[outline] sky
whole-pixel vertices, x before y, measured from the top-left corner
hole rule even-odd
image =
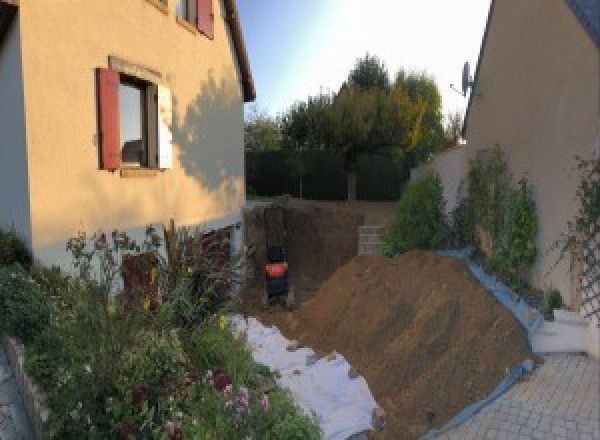
[[[442,97],[443,112],[465,111],[467,99],[451,89],[450,83],[460,89],[462,68],[465,61],[470,62],[472,74],[475,68],[491,0],[275,0],[238,0],[238,8],[257,93],[256,107],[274,116],[286,110],[294,101],[303,100],[322,91],[337,91],[358,59],[368,53],[378,56],[385,64],[392,79],[399,68],[426,72],[435,78]]]

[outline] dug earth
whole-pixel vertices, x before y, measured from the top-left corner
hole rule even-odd
[[[292,311],[276,306],[263,311],[256,299],[258,292],[251,289],[244,299],[244,313],[255,316],[265,324],[277,326],[288,339],[298,340],[301,345],[311,347],[321,354],[335,351],[345,356],[358,373],[364,376],[376,400],[385,410],[388,416],[387,427],[375,438],[396,439],[416,439],[430,427],[441,425],[466,406],[487,396],[502,379],[511,366],[533,356],[522,328],[510,312],[501,305],[474,279],[462,259],[440,256],[430,251],[410,251],[396,258],[373,256],[357,256],[345,264],[323,283],[318,291]]]

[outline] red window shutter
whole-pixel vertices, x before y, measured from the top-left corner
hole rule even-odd
[[[197,29],[209,38],[212,39],[214,38],[214,19],[213,4],[213,0],[197,0]]]
[[[119,76],[118,72],[104,68],[98,68],[96,72],[97,78],[98,108],[99,145],[100,155],[100,169],[109,170],[114,170],[119,169],[121,157],[120,140],[119,113]]]

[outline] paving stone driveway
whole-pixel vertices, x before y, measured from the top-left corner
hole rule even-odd
[[[0,343],[0,440],[14,440],[31,439],[33,438],[24,406],[23,406],[16,382],[9,366],[6,354],[2,345]]]
[[[557,354],[544,356],[545,363],[533,372],[531,376],[515,385],[505,394],[461,426],[438,437],[442,439],[465,440],[474,439],[499,439],[600,440],[600,364],[598,360],[580,355]]]

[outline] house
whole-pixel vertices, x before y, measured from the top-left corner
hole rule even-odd
[[[228,230],[236,247],[241,246],[241,207],[245,203],[243,133],[243,103],[254,99],[255,92],[235,0],[111,0],[76,2],[69,0],[38,1],[0,0],[0,227],[13,227],[22,235],[39,263],[68,267],[71,258],[65,253],[65,241],[79,232],[119,229],[139,238],[147,224],[165,224],[173,218],[177,225],[197,225],[209,230]]]
[[[553,269],[558,256],[556,252],[546,253],[551,246],[567,228],[567,222],[573,219],[579,207],[574,198],[579,180],[575,155],[587,159],[600,158],[600,2],[594,0],[492,0],[463,127],[466,145],[442,153],[425,167],[439,172],[450,208],[455,207],[459,182],[467,176],[468,160],[497,145],[505,152],[510,173],[517,179],[525,174],[533,186],[539,222],[538,245],[540,252],[533,273],[533,284],[540,288],[557,288],[572,309],[578,309],[585,300],[579,292],[577,278],[570,268],[571,262],[566,259]],[[600,314],[600,296],[591,305],[596,314]]]

